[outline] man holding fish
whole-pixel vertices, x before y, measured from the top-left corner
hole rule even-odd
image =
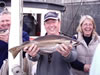
[[[7,60],[8,58],[8,42],[9,32],[10,24],[11,20],[9,19],[11,19],[10,14],[9,12],[1,12],[0,15],[0,75],[8,75],[8,69],[7,71],[8,67],[8,63],[7,65],[8,61]]]
[[[8,66],[9,68],[8,61],[8,43],[9,37],[9,33],[11,22],[11,13],[7,10],[5,10],[1,12],[0,15],[0,75],[8,75]],[[22,35],[23,39],[23,42],[26,41],[30,40],[29,39],[29,35],[28,34],[23,32],[23,37]]]
[[[24,47],[24,51],[28,53],[29,55],[29,59],[34,61],[38,61],[37,68],[37,70],[36,75],[73,75],[71,71],[71,69],[70,62],[74,61],[77,57],[77,53],[73,47],[71,46],[75,45],[70,42],[73,42],[73,39],[72,41],[71,39],[69,44],[62,43],[64,42],[60,43],[59,44],[55,49],[57,51],[53,52],[49,53],[50,52],[46,53],[39,53],[40,49],[40,47],[38,47],[38,45],[34,43],[28,46]],[[58,16],[58,13],[54,12],[49,12],[45,14],[44,19],[44,25],[47,33],[46,33],[47,35],[45,36],[51,36],[49,37],[54,36],[58,37],[62,34],[60,34],[61,21]],[[45,40],[47,43],[48,45],[50,42],[51,41],[47,42],[49,41],[45,39]],[[62,41],[62,37],[61,40],[59,39],[61,41]]]
[[[10,20],[8,19],[11,19],[10,14],[11,13],[6,12],[8,13],[2,12],[0,14],[0,70],[2,65],[3,65],[3,61],[6,59],[8,59],[8,42],[9,32],[10,24]]]

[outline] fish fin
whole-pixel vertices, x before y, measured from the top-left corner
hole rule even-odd
[[[27,41],[22,44],[23,45],[30,43],[32,41]]]
[[[12,53],[13,57],[14,58],[15,58],[19,52],[20,52],[22,48],[19,46],[15,46],[17,47],[14,47],[8,50]]]

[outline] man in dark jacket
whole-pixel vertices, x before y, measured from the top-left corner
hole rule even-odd
[[[4,42],[5,41],[0,40],[0,69],[3,63],[3,59],[4,60],[8,58],[8,43]]]
[[[1,12],[0,17],[0,69],[2,65],[4,60],[7,59],[8,59],[8,45],[9,33],[11,22],[11,16],[10,12],[6,11],[2,11],[4,12]],[[28,41],[29,41],[29,34],[28,36],[27,32],[23,31],[22,35],[23,33],[22,39],[23,37],[23,42]],[[23,57],[25,57],[25,53],[23,53]]]

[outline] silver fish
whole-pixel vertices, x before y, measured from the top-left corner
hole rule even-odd
[[[9,32],[8,29],[0,29],[0,35],[5,35]]]
[[[59,35],[48,35],[46,36],[42,36],[37,38],[32,41],[24,42],[22,45],[14,47],[8,50],[12,53],[12,54],[14,58],[15,58],[20,51],[25,47],[28,47],[32,45],[32,44],[36,44],[40,49],[39,52],[42,53],[52,53],[56,51],[55,47],[56,49],[59,45],[60,44],[64,43],[65,44],[72,44],[72,46],[76,46],[79,45],[79,42],[67,36]]]

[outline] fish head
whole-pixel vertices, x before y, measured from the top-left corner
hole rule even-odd
[[[76,40],[70,40],[70,44],[71,42],[72,46],[75,46],[80,45],[80,42]]]
[[[64,43],[68,45],[71,44],[72,46],[76,46],[80,44],[80,42],[76,40],[72,39],[68,39],[70,40],[65,40]]]
[[[0,29],[0,35],[5,35],[9,33],[9,30],[7,29]]]

